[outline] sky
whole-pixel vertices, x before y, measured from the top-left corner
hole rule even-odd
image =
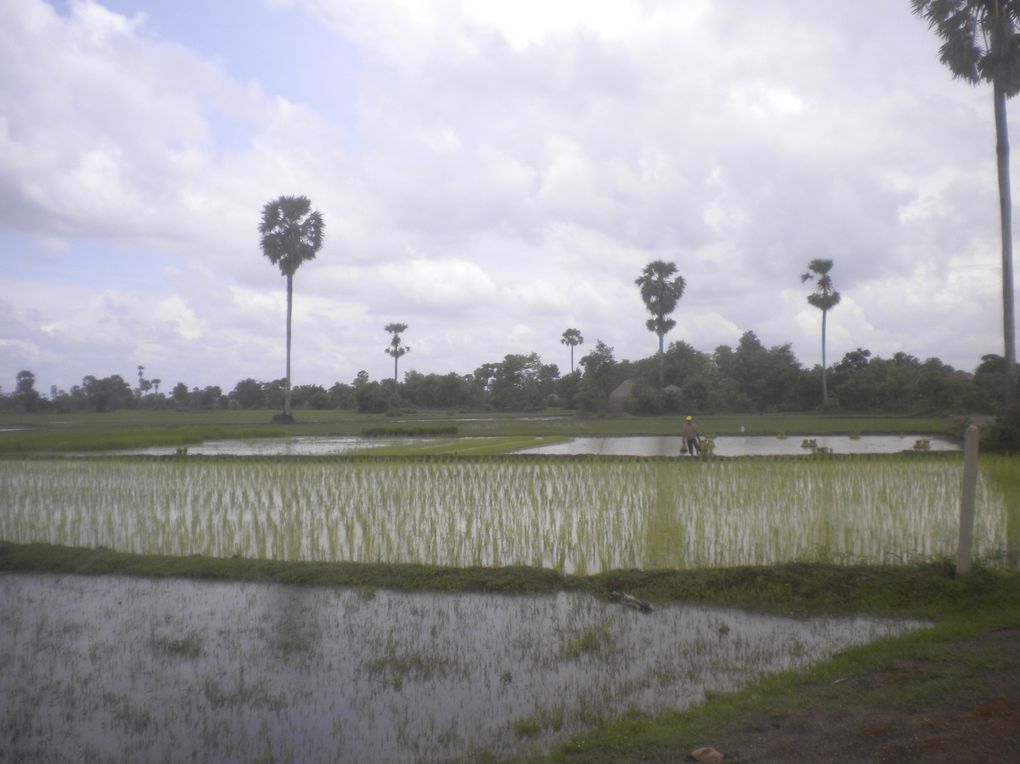
[[[231,389],[242,379],[274,380],[285,376],[286,280],[261,252],[258,228],[263,205],[282,195],[305,195],[326,220],[325,243],[294,277],[292,383],[331,386],[367,371],[373,380],[393,377],[386,324],[407,323],[400,372],[469,374],[480,365],[532,352],[570,372],[564,329],[577,328],[584,337],[575,361],[604,341],[618,360],[646,358],[658,350],[635,280],[651,260],[672,261],[687,284],[666,342],[682,340],[707,353],[751,330],[768,347],[788,344],[807,369],[821,362],[821,313],[805,301],[812,288],[799,279],[811,259],[828,258],[842,301],[827,316],[828,361],[861,347],[885,358],[901,351],[973,371],[985,353],[1003,354],[1000,250],[991,91],[954,79],[937,58],[938,40],[905,0],[274,0],[0,0],[0,391],[12,392],[18,371],[32,370],[40,393],[117,373],[134,385],[139,365],[168,392],[174,384]]]

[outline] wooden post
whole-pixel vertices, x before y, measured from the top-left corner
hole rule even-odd
[[[977,473],[977,463],[979,435],[977,426],[972,424],[967,427],[965,435],[964,452],[964,464],[960,508],[960,524],[956,571],[958,576],[968,572],[971,565],[973,530]]]

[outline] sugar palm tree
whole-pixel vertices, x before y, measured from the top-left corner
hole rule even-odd
[[[972,84],[991,82],[993,93],[1000,215],[1004,339],[1007,374],[1006,395],[1008,408],[1016,403],[1016,359],[1012,259],[1011,188],[1009,170],[1009,144],[1006,107],[1006,100],[1020,92],[1020,0],[912,0],[912,12],[926,20],[943,42],[939,52],[940,61],[950,69],[954,77],[963,79]]]
[[[403,323],[390,323],[384,327],[386,331],[392,334],[390,345],[383,350],[394,358],[394,396],[397,397],[398,383],[398,360],[405,354],[410,352],[411,348],[402,344],[400,334],[408,329],[408,325]]]
[[[634,282],[639,286],[641,295],[646,307],[653,317],[646,321],[646,327],[658,336],[659,346],[658,350],[659,360],[659,387],[664,387],[664,335],[676,326],[676,322],[668,317],[675,309],[684,292],[685,282],[682,276],[676,275],[677,269],[675,264],[659,260],[651,262],[643,268],[642,275]]]
[[[259,230],[261,237],[260,245],[264,255],[275,265],[279,266],[282,275],[286,276],[287,296],[286,329],[286,373],[283,416],[285,420],[291,421],[291,338],[293,290],[293,276],[302,263],[315,257],[323,243],[325,226],[322,214],[318,211],[310,211],[311,205],[309,199],[303,196],[282,196],[264,205]]]
[[[822,311],[822,381],[823,407],[828,405],[826,373],[826,322],[827,312],[840,302],[841,296],[839,292],[834,289],[831,277],[829,273],[833,266],[833,261],[828,259],[813,259],[808,266],[808,271],[801,275],[801,283],[816,279],[816,286],[814,292],[807,296],[807,301],[812,305]]]
[[[582,344],[584,340],[579,330],[575,328],[569,328],[564,331],[561,340],[561,344],[570,346],[571,368],[571,373],[574,374],[574,348]]]

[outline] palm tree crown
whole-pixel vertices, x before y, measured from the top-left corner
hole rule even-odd
[[[575,328],[569,328],[564,331],[561,340],[561,344],[570,346],[571,360],[571,373],[574,373],[574,347],[583,344],[583,337],[580,331]]]
[[[1020,34],[1020,0],[912,0],[913,12],[927,21],[929,25],[943,41],[939,51],[939,60],[958,77],[972,84],[983,82],[998,82],[1008,98],[1020,93],[1020,48],[1016,45]]]
[[[834,289],[832,280],[829,273],[833,266],[833,261],[828,259],[813,259],[808,266],[808,272],[801,275],[802,283],[816,278],[816,287],[813,293],[807,296],[807,300],[810,304],[824,312],[834,307],[840,302],[841,296],[839,292]]]
[[[658,260],[650,263],[643,268],[642,275],[634,282],[639,286],[641,295],[646,307],[653,317],[646,321],[646,327],[658,336],[659,344],[659,386],[662,387],[664,382],[664,364],[663,347],[665,334],[676,326],[676,322],[668,317],[675,309],[684,292],[685,282],[682,276],[676,275],[677,269],[676,264]]]
[[[397,394],[398,375],[398,359],[411,350],[409,346],[404,346],[400,335],[409,328],[407,324],[394,322],[386,325],[383,329],[392,334],[390,345],[383,350],[394,358],[394,393]]]
[[[640,277],[635,282],[640,288],[640,292],[646,307],[653,317],[646,322],[647,328],[659,336],[661,352],[663,336],[676,325],[675,321],[667,318],[675,309],[685,290],[685,281],[682,276],[676,275],[677,269],[676,264],[663,261],[654,261],[645,266]]]
[[[302,263],[315,257],[323,242],[325,224],[319,211],[310,212],[311,203],[307,197],[282,196],[264,205],[259,231],[261,235],[261,247],[265,256],[275,265],[279,266],[282,275],[292,276]]]

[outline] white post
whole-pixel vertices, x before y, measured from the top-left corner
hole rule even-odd
[[[960,508],[960,524],[956,571],[958,576],[968,572],[971,565],[973,530],[977,473],[977,463],[979,435],[977,426],[972,424],[967,427],[965,435],[964,452],[964,464]]]

